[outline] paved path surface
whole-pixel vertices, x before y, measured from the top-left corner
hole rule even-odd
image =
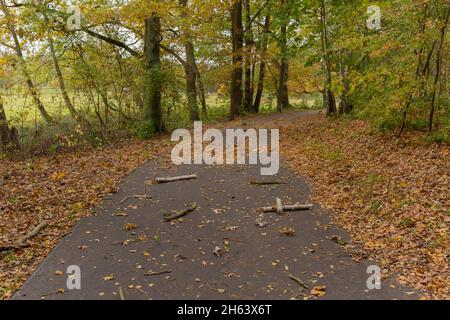
[[[316,204],[313,210],[278,215],[274,213],[259,215],[254,208],[275,204],[275,197],[280,197],[284,203],[309,202],[308,184],[283,166],[277,177],[260,177],[258,166],[187,166],[166,168],[155,160],[147,163],[125,179],[118,193],[106,198],[97,215],[82,219],[73,230],[48,257],[13,299],[274,299],[285,299],[311,297],[310,291],[317,286],[326,286],[326,295],[321,299],[410,299],[409,290],[398,285],[393,288],[385,281],[381,290],[367,291],[367,266],[375,263],[369,261],[355,262],[341,245],[329,239],[338,237],[348,241],[348,235],[330,222],[330,215]],[[81,290],[68,290],[66,286],[66,267],[77,264],[81,270]],[[199,179],[151,186],[145,182],[159,176],[171,176],[196,173]],[[175,223],[163,222],[164,213],[182,209],[194,202],[198,202],[198,209]],[[250,185],[250,181],[263,179],[286,181],[283,185],[264,186]],[[295,236],[280,235],[282,226],[295,229]],[[307,285],[307,290],[288,276],[293,275]],[[147,194],[151,199],[125,198]],[[123,230],[127,224],[135,224],[137,229]],[[265,226],[255,224],[258,218]]]

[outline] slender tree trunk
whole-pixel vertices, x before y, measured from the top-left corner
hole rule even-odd
[[[432,132],[433,128],[435,109],[435,105],[437,90],[437,85],[438,85],[441,73],[441,68],[442,58],[441,58],[443,46],[447,30],[450,16],[450,5],[447,10],[446,15],[444,21],[445,21],[443,26],[441,29],[441,36],[439,46],[437,50],[436,57],[436,66],[432,97],[430,107],[429,121],[428,128],[430,133]]]
[[[326,104],[327,112],[328,116],[335,114],[337,112],[336,107],[336,103],[334,95],[331,89],[332,84],[331,63],[328,41],[327,14],[325,0],[321,0],[320,17],[322,29],[321,32],[321,38],[322,48],[324,56],[326,73],[326,78],[324,92],[324,100]]]
[[[149,133],[164,132],[164,127],[162,118],[161,101],[161,93],[162,77],[160,55],[160,44],[161,34],[160,17],[156,15],[153,15],[145,20],[145,61],[146,71],[144,87],[144,109],[143,111],[144,121],[150,125],[153,132]]]
[[[208,112],[207,110],[206,95],[204,83],[198,68],[197,63],[196,65],[196,72],[198,88],[199,95],[202,107],[202,114],[205,116],[207,116]]]
[[[48,40],[49,47],[55,71],[58,81],[61,93],[67,109],[68,109],[72,117],[84,128],[86,128],[86,124],[85,122],[78,113],[69,97],[65,83],[56,53],[55,51],[53,38],[49,37]]]
[[[422,63],[424,47],[421,47],[418,54],[418,61],[415,74],[415,79],[416,83],[420,77],[420,93],[425,96],[425,90],[423,90],[425,86],[425,76],[429,67],[430,63],[436,43],[435,41],[430,49],[424,66],[422,67],[423,61]],[[405,106],[403,110],[402,122],[401,127],[398,134],[399,139],[406,127],[407,121],[408,112],[413,101],[414,93],[413,95],[413,90],[410,90]],[[425,4],[423,8],[423,19],[418,21],[419,23],[419,32],[422,36],[425,33],[428,10],[428,4]]]
[[[256,96],[253,108],[254,112],[258,113],[260,109],[261,102],[264,88],[265,75],[266,69],[266,57],[268,42],[268,35],[270,27],[270,14],[267,14],[265,18],[264,28],[262,37],[263,37],[261,46],[260,51],[261,59],[260,63],[259,76]]]
[[[27,65],[21,48],[19,39],[14,26],[11,21],[12,21],[8,8],[4,0],[0,0],[1,7],[5,17],[7,27],[10,32],[14,42],[14,49],[16,53],[21,71],[25,79],[29,92],[32,97],[33,101],[41,115],[44,120],[49,124],[54,124],[53,120],[47,112],[42,102],[39,97],[36,86],[34,84],[28,71]]]
[[[0,95],[0,155],[5,152],[9,151],[20,150],[20,144],[17,130],[14,127],[10,129],[4,109],[3,101]]]
[[[246,23],[245,32],[245,80],[244,103],[244,107],[247,112],[252,111],[253,97],[253,84],[252,69],[253,61],[252,50],[254,43],[254,37],[252,27],[252,20],[251,15],[250,0],[244,0],[245,18]]]
[[[186,59],[185,70],[186,80],[187,96],[189,108],[190,120],[192,121],[196,121],[200,120],[199,112],[198,108],[197,91],[197,74],[195,68],[195,59],[194,48],[192,42],[186,42],[185,45]]]
[[[281,61],[280,68],[278,85],[277,102],[277,109],[280,113],[284,109],[289,107],[288,78],[289,80],[289,67],[287,41],[287,22],[284,22],[281,27],[280,34],[281,40],[279,41],[279,45],[281,53]],[[284,7],[285,5],[285,0],[280,1]]]
[[[289,71],[289,65],[287,59],[288,58],[282,58],[282,61],[280,65],[280,74],[278,83],[277,106],[277,110],[280,112],[289,107],[290,103],[289,102],[288,83],[289,75],[288,77]]]
[[[186,56],[186,62],[184,66],[186,77],[186,92],[188,101],[190,118],[191,121],[196,121],[200,120],[198,107],[197,92],[197,75],[194,46],[191,40],[189,28],[184,26],[184,24],[181,28],[184,39],[185,52]],[[187,8],[188,0],[179,0],[179,4],[181,7],[181,19],[186,19],[188,15],[186,10],[189,8]],[[183,20],[183,24],[186,22]]]
[[[350,82],[348,76],[348,67],[346,66],[344,61],[342,57],[341,58],[340,65],[340,69],[342,81],[342,93],[340,99],[340,104],[339,113],[342,114],[348,114],[352,111],[353,107],[350,96]]]
[[[0,154],[1,154],[7,149],[11,142],[11,133],[6,116],[5,112],[4,111],[3,102],[0,96]]]
[[[233,120],[237,114],[239,114],[242,106],[243,100],[242,80],[243,76],[242,64],[243,60],[242,58],[243,42],[244,42],[243,35],[242,5],[242,0],[237,0],[233,3],[231,12],[232,26],[233,59],[233,69],[231,83],[231,95],[230,116],[230,120]]]

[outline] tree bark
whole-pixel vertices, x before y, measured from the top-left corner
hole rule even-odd
[[[287,47],[287,18],[286,21],[282,24],[280,32],[280,38],[279,45],[281,53],[281,61],[280,65],[278,86],[277,99],[277,109],[280,113],[284,109],[289,107],[288,78],[289,80],[289,65]],[[285,6],[285,0],[282,0],[282,5]]]
[[[252,71],[253,61],[252,50],[254,43],[254,37],[252,27],[251,11],[250,4],[250,0],[244,0],[245,18],[246,23],[244,40],[245,38],[245,80],[244,103],[244,107],[247,112],[252,111],[253,97],[253,82]]]
[[[339,113],[342,114],[348,114],[352,111],[353,107],[350,96],[350,82],[348,76],[348,68],[345,64],[344,60],[341,56],[340,63],[340,69],[342,81],[342,92],[340,98],[340,104]]]
[[[10,128],[8,122],[4,109],[3,101],[0,95],[0,155],[6,151],[12,151],[20,149],[20,144],[18,134],[16,128]]]
[[[321,39],[323,55],[324,55],[326,74],[326,78],[324,92],[324,101],[326,105],[327,111],[328,116],[332,115],[336,113],[336,104],[334,95],[331,89],[332,81],[331,66],[331,62],[329,50],[327,24],[327,14],[325,0],[321,0],[320,16],[321,26]]]
[[[241,106],[242,108],[243,98],[242,82],[243,74],[242,65],[243,59],[242,54],[244,38],[243,37],[242,3],[242,0],[237,0],[233,2],[231,13],[232,25],[232,29],[233,65],[233,69],[231,83],[231,95],[230,116],[230,120],[233,120],[240,112]]]
[[[144,121],[150,125],[151,134],[156,133],[160,133],[164,131],[164,127],[162,118],[161,101],[161,95],[162,77],[160,55],[160,44],[161,34],[160,17],[156,15],[153,15],[145,20],[145,63],[146,71],[144,87],[144,108],[143,113],[144,117]]]
[[[11,142],[11,131],[10,131],[8,123],[1,98],[0,99],[0,154],[1,154],[7,149]]]
[[[202,107],[202,114],[205,116],[207,116],[208,112],[207,110],[206,95],[204,83],[201,76],[200,72],[199,72],[197,64],[196,65],[196,72],[198,88],[199,95]]]
[[[196,66],[194,46],[191,40],[189,29],[188,27],[182,26],[181,28],[184,41],[185,50],[186,58],[186,62],[184,66],[186,78],[186,91],[188,102],[190,118],[191,121],[196,121],[200,120],[199,112],[198,108],[197,91],[197,70]],[[187,6],[188,0],[179,0],[179,4],[182,10],[181,17],[183,20],[187,18]]]
[[[265,56],[267,51],[268,41],[268,35],[270,27],[270,14],[267,14],[265,18],[264,29],[262,37],[263,37],[260,53],[261,57],[259,72],[259,77],[258,82],[257,91],[253,108],[254,112],[258,113],[260,111],[260,107],[264,88],[265,75],[266,69],[266,58]]]
[[[439,46],[437,50],[436,57],[436,65],[435,76],[433,86],[433,91],[430,106],[429,120],[428,129],[431,134],[433,128],[435,109],[435,104],[437,92],[437,85],[438,85],[441,73],[442,54],[442,50],[447,30],[450,16],[450,5],[447,10],[446,15],[444,19],[444,24],[441,29],[441,34]]]

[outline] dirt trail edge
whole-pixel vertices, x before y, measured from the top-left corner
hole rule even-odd
[[[309,188],[305,181],[297,177],[284,164],[276,177],[260,177],[259,166],[165,166],[153,160],[139,168],[124,180],[118,193],[107,197],[95,216],[83,218],[50,254],[13,299],[272,299],[412,299],[418,297],[409,289],[383,279],[381,290],[367,290],[368,266],[377,264],[370,261],[355,262],[344,246],[349,240],[347,233],[332,224],[329,214],[317,205],[310,211],[289,212],[282,215],[275,213],[258,213],[255,208],[275,205],[277,196],[284,204],[309,203]],[[148,184],[157,177],[185,175],[196,174],[198,179],[159,184]],[[66,272],[69,266],[79,266],[81,289],[69,290],[67,282],[74,283]],[[166,223],[165,214],[190,209],[195,202],[197,208],[179,219]],[[250,184],[254,181],[283,181],[287,184],[266,185]]]

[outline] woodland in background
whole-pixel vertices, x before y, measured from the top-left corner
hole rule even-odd
[[[326,108],[329,117],[345,114],[372,120],[377,128],[390,130],[399,136],[406,130],[428,131],[430,141],[447,142],[450,128],[448,76],[449,72],[449,40],[448,31],[450,4],[448,0],[341,1],[335,0],[179,0],[175,1],[121,0],[95,0],[71,1],[82,13],[78,29],[70,30],[77,10],[70,10],[65,0],[0,0],[0,153],[36,154],[84,144],[99,145],[109,144],[120,138],[134,136],[148,138],[159,132],[190,124],[193,120],[228,118],[244,113],[256,113],[274,109],[280,112],[292,106]],[[381,30],[370,30],[367,26],[368,14],[367,9],[371,4],[381,7]]]

